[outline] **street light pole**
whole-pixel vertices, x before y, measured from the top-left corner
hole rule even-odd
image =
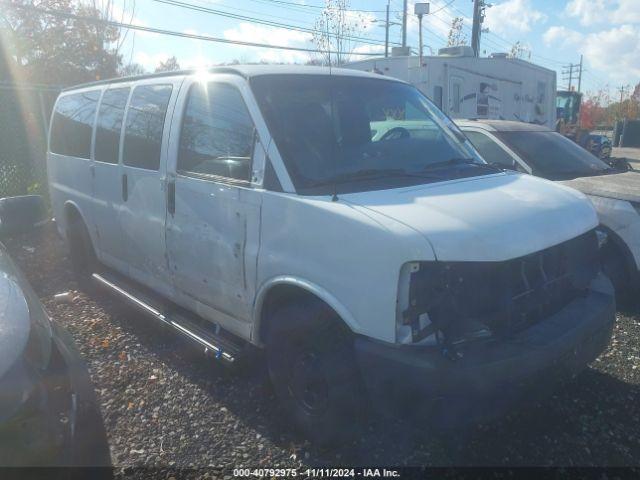
[[[386,7],[386,13],[385,34],[385,58],[388,57],[389,41],[389,26],[390,28],[389,20],[390,0],[388,0]]]
[[[418,16],[419,24],[419,66],[422,67],[423,47],[423,43],[422,20],[424,15],[428,15],[429,13],[430,3],[416,3],[414,7],[414,13]]]
[[[407,38],[407,18],[408,0],[404,0],[403,5],[402,31],[402,46],[406,48]]]

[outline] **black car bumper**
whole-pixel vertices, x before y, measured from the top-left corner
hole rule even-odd
[[[91,467],[90,477],[95,478],[112,478],[110,467],[110,454],[101,415],[87,369],[68,334],[52,323],[50,333],[50,348],[41,347],[48,353],[42,367],[22,355],[2,378],[3,393],[10,411],[0,422],[0,466],[15,467],[37,467],[47,472],[47,478],[57,479],[84,478],[88,472],[86,467]],[[102,467],[94,471],[93,467]]]
[[[399,413],[426,415],[442,427],[459,426],[466,423],[491,419],[523,401],[541,397],[548,393],[564,379],[574,376],[605,349],[610,340],[615,319],[615,301],[611,285],[606,277],[601,276],[593,282],[592,288],[586,296],[576,299],[556,314],[509,339],[468,347],[460,358],[454,362],[432,347],[400,346],[359,337],[355,341],[356,354],[366,387],[373,399],[387,410],[399,409]]]
[[[111,466],[110,452],[102,417],[96,398],[94,389],[89,377],[87,368],[69,335],[63,329],[55,328],[56,333],[54,341],[66,368],[66,372],[70,388],[67,393],[70,400],[70,406],[68,418],[69,438],[64,451],[58,457],[60,461],[59,465],[79,467],[107,467]]]

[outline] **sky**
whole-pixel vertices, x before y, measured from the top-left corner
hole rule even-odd
[[[607,91],[615,100],[619,98],[619,88],[640,84],[640,0],[495,0],[487,11],[480,48],[483,56],[496,52],[508,52],[518,40],[525,48],[524,59],[557,71],[558,88],[568,86],[562,75],[565,65],[579,63],[581,53],[584,59],[583,92]],[[116,20],[125,11],[124,21],[139,25],[193,34],[274,45],[313,48],[310,32],[255,23],[253,19],[312,29],[325,0],[177,0],[181,5],[162,3],[167,0],[117,0],[121,2],[117,7]],[[159,62],[175,55],[182,68],[196,68],[239,60],[243,62],[265,61],[291,63],[303,63],[311,58],[310,53],[224,44],[129,30],[122,48],[124,63],[136,62],[152,72]],[[464,17],[463,31],[470,40],[473,0],[431,0],[431,14],[423,18],[423,34],[426,54],[444,46],[453,18]],[[368,40],[353,42],[349,47],[356,53],[375,53],[384,51],[384,22],[387,0],[350,0],[350,9],[359,11],[350,14],[361,27],[358,36]],[[418,20],[412,13],[414,0],[409,0],[408,45],[418,48]],[[390,0],[391,20],[399,23],[403,0]],[[398,24],[390,27],[390,42],[401,42],[401,29]],[[184,8],[185,4],[215,10],[216,14]],[[229,13],[250,18],[241,19],[224,17]]]

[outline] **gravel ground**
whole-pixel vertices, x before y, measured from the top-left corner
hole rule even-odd
[[[577,378],[560,389],[553,397],[490,425],[479,425],[455,439],[432,434],[423,426],[397,420],[372,418],[366,433],[355,443],[337,450],[319,450],[292,433],[259,366],[239,373],[205,358],[171,333],[159,331],[151,320],[110,298],[90,298],[78,291],[62,242],[52,233],[41,239],[16,238],[6,246],[32,283],[53,319],[70,331],[87,362],[98,394],[111,447],[112,459],[119,475],[167,478],[180,469],[206,467],[216,473],[218,468],[380,465],[465,466],[473,465],[500,466],[561,465],[566,466],[640,466],[640,312],[620,313],[611,347]],[[71,291],[72,303],[55,303],[54,294]],[[150,470],[133,467],[155,467]]]

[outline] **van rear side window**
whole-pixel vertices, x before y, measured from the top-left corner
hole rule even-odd
[[[151,170],[159,170],[163,129],[168,105],[171,95],[172,85],[144,85],[134,88],[127,114],[125,130],[125,136],[123,150],[123,163],[129,166]]]
[[[90,158],[92,132],[98,100],[100,95],[100,91],[94,90],[64,96],[58,100],[52,120],[50,143],[50,149],[52,153],[86,159]]]
[[[126,104],[130,92],[130,88],[118,88],[105,91],[102,97],[98,113],[95,143],[95,147],[94,157],[96,161],[114,164],[118,164],[119,145]]]

